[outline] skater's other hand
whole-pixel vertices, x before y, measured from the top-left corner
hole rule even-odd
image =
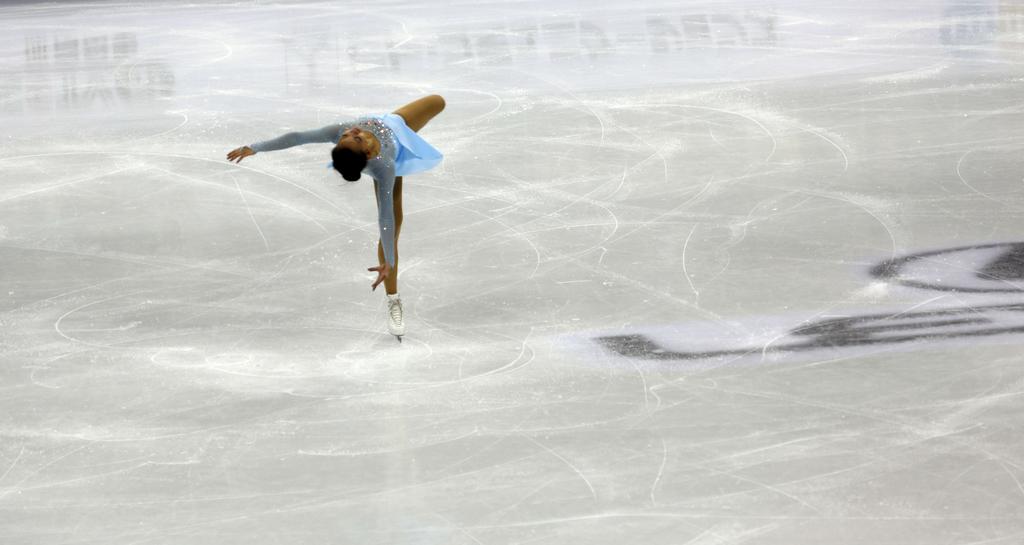
[[[227,155],[227,159],[236,163],[238,163],[244,158],[250,156],[255,155],[256,152],[247,146],[243,146],[231,151]]]
[[[376,267],[372,267],[368,269],[368,271],[377,272],[378,276],[376,280],[372,285],[372,291],[375,291],[378,285],[385,281],[390,275],[391,271],[391,266],[385,263]]]

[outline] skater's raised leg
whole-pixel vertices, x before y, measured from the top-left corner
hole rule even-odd
[[[439,95],[430,95],[417,100],[406,105],[392,112],[402,117],[409,128],[416,132],[422,129],[430,120],[441,112],[445,107],[445,100]]]

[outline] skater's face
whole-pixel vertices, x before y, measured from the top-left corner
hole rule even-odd
[[[379,154],[380,145],[374,135],[368,131],[362,130],[357,127],[352,127],[344,132],[338,142],[339,146],[358,152],[365,154],[368,159],[373,157]]]

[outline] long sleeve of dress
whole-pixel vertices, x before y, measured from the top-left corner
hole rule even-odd
[[[333,124],[321,128],[307,131],[295,132],[290,132],[273,139],[259,142],[250,145],[249,147],[256,152],[274,151],[311,143],[336,143],[344,130],[341,124]]]
[[[377,188],[378,220],[381,243],[387,264],[393,268],[395,264],[395,227],[393,193],[395,179],[392,168],[382,169],[390,172],[374,176]]]

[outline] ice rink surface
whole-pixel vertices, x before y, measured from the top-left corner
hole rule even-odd
[[[0,539],[3,545],[548,544],[996,545],[1024,543],[1024,232],[1024,1],[538,1],[394,2],[194,3],[169,2],[5,3],[0,8]],[[449,107],[420,133],[447,155],[441,168],[405,180],[400,276],[408,333],[402,345],[386,334],[383,294],[370,292],[377,231],[371,182],[347,183],[327,167],[329,146],[317,145],[258,155],[234,166],[223,159],[230,148],[395,107],[431,92],[445,96]]]

